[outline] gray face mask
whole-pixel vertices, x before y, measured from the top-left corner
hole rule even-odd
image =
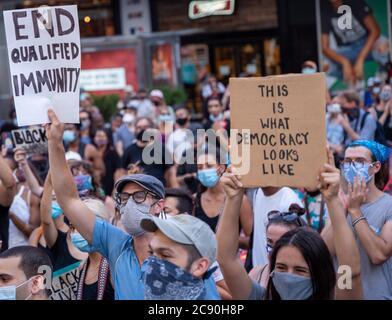
[[[131,236],[136,237],[143,235],[145,232],[140,225],[141,220],[147,218],[150,214],[150,206],[144,203],[140,204],[135,203],[132,199],[129,199],[125,206],[121,207],[120,210],[121,218],[121,222],[126,230]]]
[[[270,274],[275,288],[280,296],[282,300],[305,300],[309,298],[313,293],[313,287],[311,278],[309,277],[300,276],[295,274],[284,272],[278,272],[274,271]]]

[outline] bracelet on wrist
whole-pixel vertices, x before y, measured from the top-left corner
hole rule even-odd
[[[354,228],[360,221],[365,220],[367,219],[363,216],[362,216],[356,219],[352,222],[352,227]]]

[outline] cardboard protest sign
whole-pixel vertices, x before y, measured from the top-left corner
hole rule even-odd
[[[48,123],[47,109],[52,107],[61,121],[67,123],[79,123],[79,103],[80,87],[79,82],[81,63],[81,52],[77,5],[70,6],[52,7],[45,6],[41,8],[4,11],[4,19],[7,42],[11,79],[18,124],[20,126]]]
[[[50,298],[52,300],[76,300],[77,296],[78,287],[79,279],[81,274],[83,262],[79,261],[74,264],[59,270],[53,273],[53,277],[52,282]]]
[[[40,127],[33,127],[29,128],[17,130],[12,131],[12,135],[15,147],[24,149],[28,155],[34,154],[47,153],[47,146],[48,148],[46,133],[44,128]]]
[[[243,184],[247,187],[283,186],[312,188],[317,186],[317,178],[319,170],[326,161],[326,153],[325,94],[326,86],[324,76],[322,73],[313,75],[289,75],[260,78],[230,78],[231,106],[231,126],[233,130],[231,134],[231,158],[233,166],[239,170],[239,174],[243,176]]]

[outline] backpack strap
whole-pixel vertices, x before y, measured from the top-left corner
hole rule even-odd
[[[365,124],[366,119],[370,113],[369,112],[365,112],[365,113],[361,121],[360,128],[360,130],[362,130]]]

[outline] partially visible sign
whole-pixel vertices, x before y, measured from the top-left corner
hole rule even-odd
[[[235,4],[235,0],[216,0],[204,1],[192,1],[189,6],[188,14],[190,19],[196,19],[214,15],[232,15],[234,12]]]
[[[121,0],[120,4],[121,16],[122,34],[127,35],[137,35],[151,32],[151,28],[150,5],[149,0],[137,1]]]
[[[125,88],[126,84],[126,77],[124,68],[107,68],[103,69],[81,70],[80,84],[83,89],[87,91],[93,91],[116,90],[121,90]]]
[[[77,297],[78,285],[81,273],[82,260],[77,262],[53,273],[53,278],[52,282],[50,300],[76,300]]]
[[[47,140],[45,130],[41,127],[31,127],[31,128],[16,130],[12,131],[12,135],[15,147],[24,149],[28,155],[37,154],[42,154],[47,153]]]

